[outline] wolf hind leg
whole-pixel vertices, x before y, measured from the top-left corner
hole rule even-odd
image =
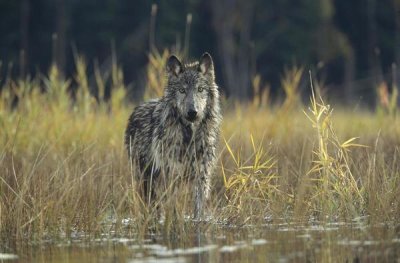
[[[142,199],[145,204],[149,206],[154,202],[156,198],[156,194],[154,188],[154,180],[146,179],[147,180],[143,180],[142,185],[142,194],[141,192]]]

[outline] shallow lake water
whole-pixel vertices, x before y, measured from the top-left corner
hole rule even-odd
[[[254,227],[248,226],[239,228],[231,227],[226,227],[213,231],[209,231],[205,234],[199,232],[177,239],[172,237],[150,236],[144,240],[139,241],[133,238],[121,238],[95,239],[90,242],[75,240],[66,243],[18,246],[15,250],[3,247],[0,256],[0,262],[66,262],[70,263],[87,262],[118,262],[141,263],[158,262],[162,263],[177,262],[300,262],[400,262],[400,224],[382,224],[371,226],[363,224],[346,224],[342,223],[314,224],[303,226],[282,223],[266,225],[262,227]]]

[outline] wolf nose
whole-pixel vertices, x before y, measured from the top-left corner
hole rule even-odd
[[[195,119],[197,115],[197,111],[193,110],[189,110],[188,113],[188,119],[191,121]]]

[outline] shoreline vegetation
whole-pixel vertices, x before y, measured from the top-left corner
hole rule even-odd
[[[0,97],[0,240],[7,242],[40,242],[48,240],[68,240],[78,233],[90,239],[101,236],[132,236],[143,238],[149,233],[178,236],[193,232],[199,224],[188,219],[192,212],[191,201],[185,191],[177,191],[176,180],[159,201],[164,212],[160,222],[155,209],[148,209],[137,193],[134,167],[130,167],[123,141],[124,130],[133,106],[126,101],[127,96],[122,71],[114,57],[109,76],[102,75],[96,66],[91,74],[95,78],[89,85],[87,64],[83,56],[77,55],[75,79],[63,79],[54,65],[46,75],[39,75],[32,78],[14,80],[4,75]],[[254,99],[246,103],[237,103],[223,98],[223,121],[218,163],[212,183],[212,194],[207,206],[209,218],[200,224],[204,231],[215,231],[224,226],[259,226],[278,221],[293,222],[297,224],[347,222],[363,219],[367,224],[399,222],[400,218],[400,121],[397,115],[397,86],[389,88],[383,84],[377,87],[377,111],[356,110],[328,104],[321,92],[320,84],[310,81],[311,97],[309,103],[302,103],[299,87],[300,79],[308,76],[304,69],[293,67],[282,76],[282,89],[285,95],[282,103],[272,102],[267,89],[260,89],[260,78],[256,76],[253,81]],[[164,85],[164,68],[169,52],[159,53],[150,53],[144,99],[160,96]],[[106,85],[110,85],[110,94],[106,95]],[[71,93],[72,82],[76,87]]]

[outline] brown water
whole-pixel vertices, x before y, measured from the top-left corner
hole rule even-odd
[[[66,262],[70,263],[87,262],[125,262],[134,263],[157,262],[164,263],[179,262],[400,262],[400,225],[393,224],[387,225],[383,224],[372,226],[367,226],[363,224],[336,224],[300,226],[284,224],[237,228],[229,227],[222,228],[217,231],[209,231],[205,234],[198,233],[179,239],[168,237],[164,238],[156,236],[152,236],[140,242],[134,239],[123,238],[103,239],[96,239],[88,243],[77,240],[66,243],[36,246],[21,246],[13,251],[8,251],[4,247],[0,258],[0,262]]]

